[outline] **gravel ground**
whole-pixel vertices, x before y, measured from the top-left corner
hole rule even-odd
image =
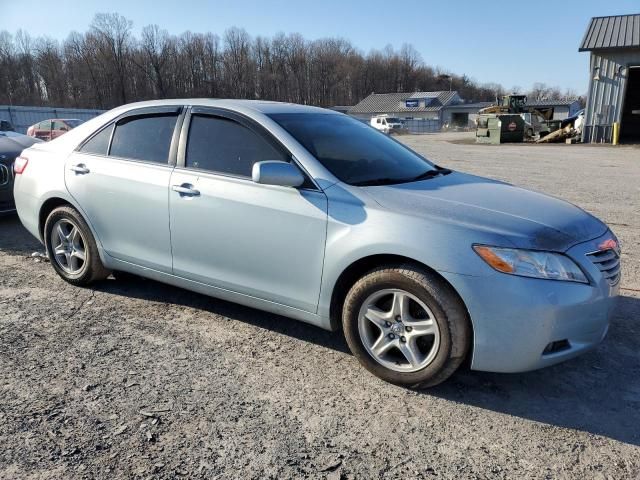
[[[640,474],[640,221],[640,149],[627,147],[551,146],[480,146],[468,144],[469,134],[402,136],[402,140],[444,166],[489,176],[562,197],[598,215],[609,223],[624,243],[622,296],[607,339],[598,349],[570,362],[535,372],[513,375],[461,371],[445,384],[420,394],[380,382],[365,371],[349,353],[341,336],[283,318],[144,280],[108,280],[90,290],[71,287],[56,276],[49,264],[30,256],[41,249],[13,217],[0,219],[0,478],[332,478],[639,478]]]

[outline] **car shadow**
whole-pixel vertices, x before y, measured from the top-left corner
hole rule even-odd
[[[343,353],[349,353],[348,347],[342,335],[338,335],[315,326],[281,316],[179,288],[174,287],[151,280],[129,275],[119,280],[108,279],[94,285],[93,289],[114,295],[179,305],[207,312],[249,324],[259,328],[282,334]]]
[[[573,360],[545,369],[519,374],[497,374],[473,371],[463,368],[446,383],[418,394],[438,397],[451,401],[559,427],[580,430],[640,446],[640,357],[636,351],[640,341],[640,328],[633,325],[634,319],[640,318],[640,298],[620,296],[608,337],[597,349]],[[94,288],[116,295],[176,304],[209,312],[341,352],[350,354],[343,335],[325,331],[317,327],[283,317],[146,280],[134,278],[123,280],[108,280],[99,284]]]
[[[11,215],[0,216],[0,251],[15,255],[26,256],[30,255],[34,252],[39,252],[44,253],[44,246],[34,237],[25,230],[16,214],[9,214]]]
[[[554,427],[579,430],[640,446],[640,356],[637,349],[640,344],[640,295],[624,291],[618,303],[608,336],[597,349],[573,360],[541,370],[518,374],[496,374],[472,371],[463,368],[444,384],[418,393],[511,416],[523,418]],[[116,280],[111,279],[94,285],[97,290],[124,297],[176,304],[216,314],[347,354],[349,350],[342,335],[279,316],[137,277]],[[34,251],[42,251],[42,246],[23,228],[16,217],[0,219],[0,251],[15,255],[29,255]],[[368,375],[363,369],[361,375]]]

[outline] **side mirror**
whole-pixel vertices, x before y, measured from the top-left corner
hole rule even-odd
[[[252,180],[256,183],[271,185],[294,187],[300,187],[304,182],[304,176],[294,164],[282,161],[261,161],[254,164],[252,170]]]

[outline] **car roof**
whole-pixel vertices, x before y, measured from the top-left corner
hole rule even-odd
[[[318,107],[298,104],[272,101],[260,100],[230,99],[198,98],[189,98],[185,99],[176,99],[154,100],[132,103],[120,107],[128,109],[158,106],[182,105],[212,107],[226,108],[234,110],[238,109],[241,110],[248,109],[265,114],[284,113],[315,113],[340,114],[335,111]]]
[[[331,115],[345,115],[336,111],[317,107],[280,102],[260,100],[248,100],[201,98],[185,98],[183,99],[171,99],[153,100],[131,103],[119,106],[85,122],[64,135],[60,136],[54,140],[35,148],[66,150],[70,151],[74,149],[93,132],[119,116],[123,114],[128,114],[138,109],[153,107],[196,106],[228,109],[254,118],[270,114],[283,113],[317,113]]]

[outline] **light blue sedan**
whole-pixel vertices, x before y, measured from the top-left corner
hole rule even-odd
[[[430,387],[447,379],[467,358],[472,369],[499,372],[518,372],[544,367],[573,357],[597,345],[605,336],[621,277],[619,242],[603,222],[567,202],[504,183],[453,171],[436,165],[386,135],[353,118],[324,109],[275,102],[197,99],[155,101],[126,105],[103,114],[51,142],[30,147],[15,161],[15,200],[23,226],[44,243],[57,273],[70,284],[84,285],[126,272],[297,319],[331,330],[342,330],[352,351],[366,369],[388,382],[415,387]]]

